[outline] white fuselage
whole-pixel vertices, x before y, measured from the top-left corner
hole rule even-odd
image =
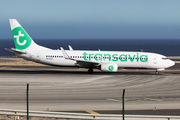
[[[118,68],[138,68],[157,69],[164,69],[174,65],[174,63],[173,61],[168,59],[164,56],[159,54],[154,53],[142,52],[134,52],[114,51],[87,51],[77,50],[69,51],[71,50],[66,50],[66,52],[69,56],[70,57],[76,60],[77,60],[94,63],[92,62],[97,62],[100,64],[107,63],[114,63],[118,65]],[[72,60],[66,59],[65,59],[61,50],[47,50],[39,51],[41,50],[37,51],[27,51],[27,54],[15,54],[18,56],[26,59],[29,60],[45,64],[59,66],[70,66],[83,67],[87,67],[85,66],[79,66],[77,62]]]
[[[70,50],[66,50],[66,51],[61,47],[60,46],[61,50],[53,50],[36,44],[19,23],[16,19],[9,19],[10,23],[11,29],[13,35],[15,46],[15,48],[7,49],[5,49],[11,52],[12,52],[17,56],[21,57],[25,59],[44,64],[56,66],[69,66],[78,67],[89,68],[88,73],[92,73],[94,68],[100,69],[102,71],[117,72],[118,68],[143,68],[160,70],[164,70],[164,69],[174,65],[175,63],[164,56],[159,54],[154,53],[142,52],[136,52],[114,51],[95,51],[73,50],[72,47],[69,47]]]

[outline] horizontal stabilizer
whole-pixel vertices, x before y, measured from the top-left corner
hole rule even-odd
[[[21,50],[18,50],[14,48],[9,49],[5,48],[5,50],[15,53],[22,54],[26,54],[26,52]]]

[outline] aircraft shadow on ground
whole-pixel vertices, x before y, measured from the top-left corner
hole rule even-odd
[[[152,72],[146,71],[123,71],[113,72],[109,72],[93,71],[95,72],[91,74],[87,74],[89,73],[87,71],[73,70],[72,71],[68,70],[39,70],[33,69],[35,70],[0,70],[1,73],[5,73],[20,74],[70,74],[85,75],[85,74],[87,75],[152,75],[154,74],[155,76],[155,72],[151,71]],[[162,75],[161,73],[158,75]]]

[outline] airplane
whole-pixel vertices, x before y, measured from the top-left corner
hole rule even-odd
[[[60,46],[60,50],[55,50],[41,46],[35,43],[33,40],[23,28],[16,19],[9,19],[10,24],[12,33],[14,40],[15,48],[7,49],[8,48],[4,48],[9,51],[14,53],[17,56],[24,59],[35,62],[53,66],[75,67],[82,68],[88,68],[88,73],[93,73],[93,69],[98,69],[102,71],[109,72],[117,72],[119,68],[134,69],[132,68],[139,69],[156,69],[156,74],[160,73],[158,71],[164,70],[169,67],[173,66],[175,63],[171,60],[169,59],[165,56],[160,54],[147,52],[139,52],[117,51],[102,51],[100,50],[96,51],[78,50],[74,50],[69,44],[69,50],[65,50],[61,47]]]

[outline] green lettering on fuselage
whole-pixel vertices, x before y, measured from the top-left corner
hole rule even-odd
[[[95,55],[93,54],[89,54],[89,61],[91,61],[91,55]]]
[[[106,61],[107,58],[109,62],[110,60],[111,62],[111,59],[115,62],[119,60],[122,62],[126,62],[128,61],[128,57],[129,57],[129,61],[132,62],[134,62],[135,60],[133,59],[136,59],[136,63],[137,62],[148,62],[148,55],[139,55],[139,53],[133,54],[135,55],[129,54],[119,54],[121,55],[115,54],[110,55],[112,54],[102,54],[96,53],[98,54],[90,53],[89,54],[85,52],[81,55],[84,55],[84,60],[87,61],[87,60],[92,61],[92,59],[93,57],[95,61]],[[90,57],[89,58],[89,59],[86,58]]]
[[[113,54],[112,57],[113,58],[112,61],[118,61],[118,54]]]
[[[127,62],[127,55],[121,54],[119,58],[120,58],[120,61],[125,62]]]
[[[132,59],[131,55],[128,55],[131,62],[133,62],[135,58],[136,55],[134,55]]]
[[[111,60],[111,55],[109,54],[104,54],[104,58],[103,56],[105,62],[106,60],[106,56],[108,56],[110,62]]]
[[[137,57],[136,58],[137,62],[139,62],[139,53],[137,53]]]
[[[85,52],[83,53],[84,57],[84,60],[87,60],[89,59],[86,59],[86,55],[89,55]]]
[[[95,54],[94,59],[97,61],[102,61],[102,54]]]
[[[147,62],[148,60],[148,56],[146,55],[141,55],[140,57],[140,61],[143,62]]]

